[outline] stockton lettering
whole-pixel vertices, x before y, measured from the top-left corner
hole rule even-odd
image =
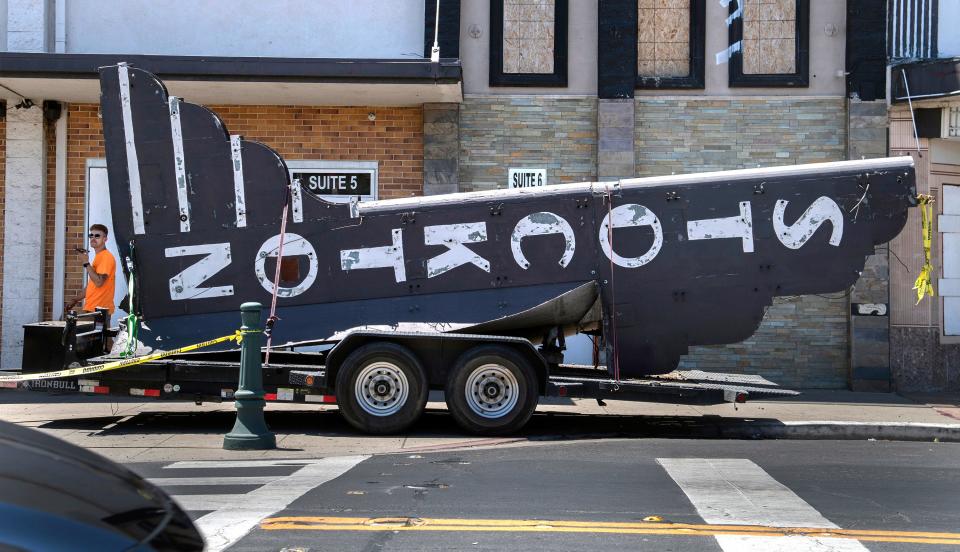
[[[413,259],[414,264],[426,267],[426,279],[442,277],[455,268],[471,264],[475,270],[491,273],[491,262],[472,249],[471,245],[488,241],[487,222],[478,221],[435,226],[393,228],[369,246],[339,250],[340,270],[345,273],[376,268],[390,268],[396,284],[406,282],[408,261],[404,247],[404,233],[417,232],[425,246],[444,248],[427,258]],[[653,261],[666,245],[663,227],[657,214],[643,205],[627,203],[613,208],[603,217],[594,238],[601,251],[616,266],[627,269],[637,269]],[[232,260],[230,242],[166,248],[166,257],[202,256],[200,260],[182,270],[170,279],[170,300],[190,300],[233,295],[233,285],[205,286],[201,285],[229,266]],[[790,249],[802,248],[823,224],[830,223],[829,246],[840,246],[844,227],[843,212],[834,200],[822,195],[815,200],[793,224],[785,224],[784,215],[788,200],[777,200],[771,219],[773,233],[782,245]],[[525,271],[531,267],[521,247],[522,241],[529,236],[558,235],[564,239],[564,249],[557,252],[557,263],[551,269],[566,270],[576,254],[577,243],[572,224],[556,213],[541,211],[524,216],[516,224],[509,236],[510,259]],[[672,245],[699,240],[739,240],[743,254],[754,253],[754,228],[751,202],[743,201],[731,206],[732,216],[687,221],[685,236]],[[284,240],[284,255],[306,258],[306,275],[293,287],[279,287],[277,296],[290,298],[303,294],[319,279],[317,275],[336,268],[325,266],[322,271],[316,250],[306,237],[288,231]],[[631,256],[619,252],[611,237],[617,228],[646,228],[653,238],[644,252],[633,251]],[[266,240],[259,249],[254,262],[256,277],[266,291],[273,291],[273,282],[266,268],[266,258],[277,256],[281,237],[276,235]]]

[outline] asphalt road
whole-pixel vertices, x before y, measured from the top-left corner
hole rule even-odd
[[[236,551],[297,550],[385,551],[390,550],[725,550],[924,550],[960,550],[960,444],[836,441],[744,441],[636,439],[603,439],[545,443],[494,449],[288,461],[246,461],[131,464],[132,469],[158,482],[180,501],[207,534],[213,551],[227,546]]]

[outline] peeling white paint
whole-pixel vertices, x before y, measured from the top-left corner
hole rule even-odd
[[[737,41],[724,50],[715,54],[716,64],[718,65],[729,62],[730,58],[736,53],[741,51],[741,41]]]
[[[295,233],[288,232],[284,235],[283,246],[284,257],[305,256],[308,260],[308,271],[306,277],[299,283],[292,287],[277,286],[277,296],[287,298],[297,296],[307,291],[315,281],[319,270],[319,264],[316,252],[312,244],[302,236]],[[257,279],[263,288],[272,294],[275,285],[266,274],[265,264],[268,257],[277,257],[280,244],[280,235],[274,235],[263,243],[259,249],[254,260],[254,268]]]
[[[688,239],[693,240],[740,238],[742,242],[742,248],[744,252],[754,252],[751,202],[739,202],[740,216],[688,221],[687,226]]]
[[[575,236],[572,228],[568,222],[560,216],[550,212],[538,212],[525,217],[517,223],[511,236],[511,247],[514,259],[521,268],[528,269],[530,265],[522,250],[521,243],[524,237],[539,235],[562,234],[565,240],[564,252],[559,262],[561,267],[567,267],[574,256],[576,245]]]
[[[180,113],[180,99],[172,95],[168,100],[169,111],[171,122],[171,130],[173,150],[180,224],[180,232],[190,232],[190,218],[185,163]]]
[[[738,3],[738,6],[735,11],[726,18],[726,26],[730,26],[734,20],[741,17],[743,9],[741,4]]]
[[[134,234],[145,234],[142,194],[138,159],[132,117],[132,109],[128,68],[125,63],[119,63],[118,72],[126,154],[133,223]]]
[[[776,202],[773,213],[773,224],[776,235],[782,244],[791,249],[798,249],[806,243],[823,223],[829,221],[832,228],[829,244],[833,246],[839,246],[843,235],[844,217],[842,211],[835,201],[828,197],[822,195],[810,205],[793,225],[787,225],[784,221],[784,216],[788,201],[780,199]]]
[[[729,183],[744,180],[768,180],[814,176],[843,171],[884,171],[906,169],[915,166],[912,156],[898,156],[886,158],[857,160],[732,170],[626,179],[619,180],[617,184],[625,192],[691,184],[701,186],[717,183]],[[494,201],[502,202],[517,198],[533,199],[544,198],[554,198],[559,194],[565,195],[583,193],[594,195],[606,195],[611,183],[582,182],[529,188],[488,190],[425,196],[415,196],[385,200],[365,201],[358,204],[356,213],[353,217],[382,212],[391,212],[397,209],[415,210],[436,206],[459,206],[482,204]]]
[[[205,255],[199,261],[170,278],[169,285],[171,300],[185,300],[220,297],[233,295],[234,289],[232,285],[201,288],[200,285],[231,264],[230,243],[217,243],[165,248],[165,258],[188,256]]]
[[[360,218],[359,198],[356,196],[351,196],[349,202],[349,215],[351,219]]]
[[[292,211],[293,221],[295,223],[299,223],[303,222],[303,212],[302,193],[299,179],[295,179],[290,188],[291,192]]]
[[[663,244],[663,232],[661,224],[657,216],[645,207],[638,204],[626,204],[615,208],[604,218],[599,231],[599,242],[604,253],[614,264],[626,268],[637,268],[648,263],[656,257]],[[613,229],[620,228],[649,226],[654,234],[654,239],[648,251],[641,256],[629,258],[623,257],[614,252],[609,235],[611,224]]]
[[[490,263],[464,245],[466,243],[479,243],[487,240],[486,224],[484,222],[429,226],[424,228],[424,245],[441,245],[447,247],[448,251],[427,260],[427,278],[433,278],[465,264],[472,264],[486,272],[490,272]]]
[[[396,282],[398,283],[406,281],[402,235],[402,229],[392,229],[392,245],[388,246],[341,250],[340,254],[342,271],[347,271],[360,269],[381,268],[393,268]]]
[[[241,228],[246,227],[246,218],[245,197],[243,171],[241,136],[237,135],[230,135],[234,181],[236,220],[236,227]]]

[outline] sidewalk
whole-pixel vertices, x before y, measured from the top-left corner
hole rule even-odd
[[[705,438],[876,439],[960,442],[960,394],[910,395],[811,390],[793,398],[706,406],[629,402],[608,400],[603,407],[594,400],[558,400],[542,405],[522,433],[507,437],[487,438],[463,434],[445,411],[441,394],[432,394],[427,412],[408,434],[396,436],[369,436],[356,433],[341,420],[333,406],[269,403],[266,410],[268,424],[277,436],[278,449],[270,451],[223,451],[222,436],[232,428],[235,416],[233,403],[206,403],[200,406],[185,402],[166,402],[43,393],[2,389],[0,393],[0,419],[36,428],[120,462],[316,457],[355,454],[410,453],[494,446],[529,446],[559,440],[602,438]]]

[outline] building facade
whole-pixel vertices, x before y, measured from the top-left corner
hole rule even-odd
[[[275,3],[232,1],[229,15],[215,2],[110,0],[0,1],[0,94],[7,106],[0,123],[0,174],[4,268],[2,287],[2,357],[4,366],[17,366],[21,324],[61,316],[64,303],[84,284],[73,248],[81,245],[102,182],[103,152],[97,108],[96,66],[124,61],[159,74],[174,94],[211,107],[231,131],[273,146],[298,170],[313,174],[374,172],[369,198],[495,189],[532,181],[551,184],[875,157],[908,151],[894,137],[902,112],[899,102],[888,108],[886,46],[895,2],[847,0],[424,0],[340,2],[332,0]],[[787,386],[886,390],[960,385],[946,376],[937,380],[903,377],[907,372],[924,374],[923,359],[906,369],[900,344],[933,337],[933,314],[916,325],[899,293],[907,294],[885,247],[878,249],[853,290],[840,294],[777,298],[754,336],[741,344],[693,348],[682,364],[684,368],[761,374]],[[589,361],[588,343],[572,341],[575,360]],[[440,47],[440,62],[429,61],[435,36]],[[902,239],[915,249],[916,235],[907,232]]]
[[[19,367],[23,323],[60,318],[66,305],[83,292],[85,256],[74,251],[86,247],[86,228],[109,214],[97,68],[123,62],[158,74],[172,94],[207,106],[219,115],[229,132],[268,144],[284,156],[293,172],[338,192],[330,182],[356,177],[360,189],[348,190],[369,200],[421,195],[445,174],[436,174],[436,163],[446,159],[433,151],[446,137],[432,135],[448,109],[462,100],[461,69],[455,55],[432,64],[424,44],[433,42],[433,9],[427,18],[423,0],[405,0],[386,4],[373,0],[347,4],[335,1],[257,2],[170,2],[1,0],[0,5],[0,96],[4,101],[0,184],[4,184],[2,329],[0,359],[3,366]],[[447,177],[443,191],[455,191]]]
[[[890,332],[891,368],[897,388],[911,390],[960,389],[960,38],[955,31],[960,18],[960,3],[943,0],[889,2],[887,46],[888,59],[889,149],[891,155],[912,155],[917,165],[918,192],[932,197],[931,220],[931,280],[936,295],[919,300],[912,286],[925,261],[920,210],[912,210],[907,229],[890,244],[891,320]]]

